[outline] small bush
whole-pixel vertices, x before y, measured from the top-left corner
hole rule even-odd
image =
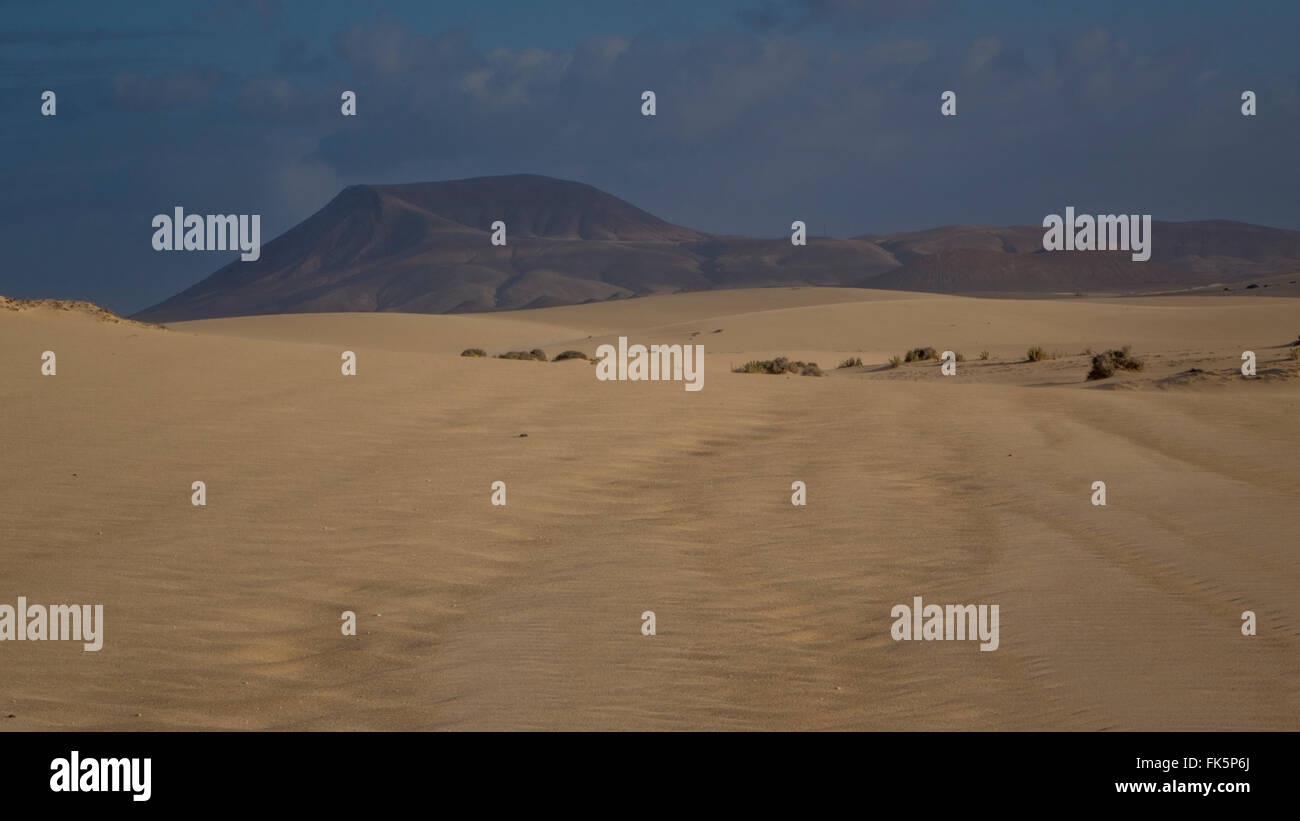
[[[1109,352],[1115,360],[1117,366],[1126,370],[1141,371],[1144,369],[1144,363],[1136,358],[1131,356],[1130,350],[1130,346],[1127,345],[1118,351],[1111,351]]]
[[[1091,368],[1086,377],[1088,381],[1095,380],[1105,379],[1112,376],[1114,372],[1114,365],[1104,353],[1094,355],[1092,361]]]
[[[939,358],[935,349],[931,347],[917,348],[909,350],[905,355],[904,360],[906,362],[920,361]]]
[[[555,357],[553,361],[560,361],[572,359],[578,359],[587,360],[588,358],[584,352],[575,350],[566,350]]]
[[[459,356],[466,357],[486,357],[487,355],[483,349],[477,348],[470,348],[463,351]]]
[[[895,355],[889,358],[889,368],[898,368],[902,363],[902,357]]]
[[[1294,346],[1289,349],[1289,358],[1292,360],[1300,360],[1300,345]]]
[[[1111,350],[1096,354],[1092,357],[1091,368],[1087,376],[1087,380],[1096,380],[1108,378],[1114,374],[1116,370],[1142,371],[1144,367],[1144,362],[1131,356],[1129,346],[1125,346],[1121,349]]]
[[[861,358],[857,357],[853,357],[845,360],[836,367],[839,369],[854,367],[861,367],[863,364]]]
[[[759,373],[776,374],[795,373],[806,376],[822,376],[823,373],[816,363],[790,360],[786,357],[778,357],[771,360],[753,360],[732,371],[738,373]]]
[[[543,351],[539,349],[534,349],[531,351],[510,351],[506,353],[498,355],[498,359],[525,360],[547,361],[547,357]]]
[[[965,360],[964,354],[960,352],[955,352],[955,358],[956,362],[964,362]]]
[[[1040,346],[1035,346],[1027,349],[1027,361],[1032,362],[1037,362],[1055,358],[1048,354],[1045,349]]]
[[[979,357],[981,361],[986,361],[990,359],[990,352],[986,350],[982,350]]]

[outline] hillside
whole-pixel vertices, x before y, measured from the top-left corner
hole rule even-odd
[[[1300,232],[1222,221],[1155,224],[1152,261],[1133,264],[1124,253],[1050,254],[1042,252],[1040,227],[956,226],[889,235],[864,235],[848,239],[811,237],[805,247],[794,247],[785,236],[767,239],[714,235],[671,224],[593,186],[535,175],[513,175],[441,182],[348,187],[312,217],[265,244],[258,261],[234,261],[192,287],[135,315],[139,320],[170,321],[261,314],[372,311],[459,313],[566,305],[685,291],[799,285],[884,288],[959,293],[1135,292],[1186,287],[1300,270]],[[508,245],[499,248],[490,243],[491,224],[499,218],[507,224]]]

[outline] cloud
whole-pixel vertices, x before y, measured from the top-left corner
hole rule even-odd
[[[270,198],[278,213],[301,214],[312,213],[336,195],[346,184],[333,168],[321,162],[307,159],[295,159],[277,166],[272,174]],[[290,153],[300,154],[306,146],[301,146]]]
[[[257,120],[286,121],[300,121],[305,117],[311,117],[313,104],[323,106],[326,100],[311,100],[290,80],[282,76],[267,75],[248,78],[238,92],[236,105],[241,112]]]
[[[811,27],[829,27],[839,29],[866,29],[886,25],[910,18],[929,16],[945,9],[949,4],[948,0],[764,0],[764,2],[740,12],[739,19],[750,27],[760,31],[795,30]]]
[[[238,27],[245,30],[250,20],[254,22],[263,30],[273,30],[281,28],[284,20],[284,3],[280,0],[213,0],[200,15],[203,19],[221,25]]]
[[[937,54],[935,45],[928,40],[911,39],[890,41],[874,44],[867,49],[868,63],[872,70],[877,70],[900,66],[916,66],[932,60]]]
[[[978,75],[989,71],[1004,71],[1014,73],[1023,73],[1028,71],[1028,65],[1023,51],[1018,49],[1009,49],[998,37],[982,37],[972,42],[968,50],[963,67],[963,73],[968,76]]]
[[[450,31],[431,38],[411,31],[406,27],[392,21],[384,20],[372,25],[354,24],[334,37],[334,50],[352,71],[362,76],[380,78],[436,71],[482,64],[485,60],[470,44],[465,32]]]
[[[176,38],[198,36],[200,32],[187,28],[116,30],[100,29],[79,29],[8,31],[0,31],[0,45],[44,45],[48,46],[71,45],[95,45],[106,42],[146,39]]]
[[[574,59],[571,52],[530,48],[518,52],[507,49],[497,49],[486,55],[486,65],[464,72],[460,79],[460,89],[485,105],[497,108],[510,107],[524,103],[537,93],[545,94],[563,79]]]
[[[286,74],[321,74],[329,68],[329,55],[316,50],[302,37],[291,37],[282,41],[277,48],[276,64],[279,71]]]
[[[144,75],[131,72],[119,72],[113,79],[113,92],[115,100],[126,109],[140,111],[173,108],[206,104],[221,79],[216,73],[196,70],[186,70],[156,75]]]
[[[1192,84],[1205,67],[1199,64],[1206,57],[1200,50],[1184,49],[1160,55],[1137,52],[1128,41],[1118,36],[1108,27],[1094,26],[1074,37],[1058,41],[1055,50],[1054,76],[1063,92],[1069,94],[1080,103],[1096,111],[1115,111],[1149,99],[1182,83]]]
[[[565,48],[475,49],[462,33],[418,34],[390,20],[349,27],[333,39],[336,55],[356,77],[362,116],[324,136],[310,159],[330,166],[343,178],[416,174],[426,180],[467,168],[483,173],[584,168],[603,178],[624,178],[641,168],[657,167],[655,185],[678,184],[684,190],[746,190],[745,196],[778,197],[781,185],[806,188],[881,175],[904,184],[900,169],[915,168],[924,176],[960,157],[989,156],[1038,176],[1035,154],[1006,155],[1049,138],[1084,149],[1097,135],[1079,120],[1081,107],[1100,121],[1140,101],[1162,111],[1170,89],[1197,76],[1195,51],[1144,55],[1109,29],[1099,27],[1063,37],[1032,65],[1023,48],[995,36],[937,42],[916,38],[878,38],[849,45],[767,32],[717,32],[680,39],[599,37]],[[826,21],[835,15],[883,21],[936,8],[933,2],[819,3],[794,3],[805,17]],[[938,127],[938,92],[955,87],[963,101],[960,120]],[[1134,129],[1176,135],[1172,120],[1151,116]],[[647,88],[657,92],[658,117],[640,117],[640,93]]]
[[[613,66],[616,61],[630,49],[630,42],[623,37],[612,35],[594,37],[579,44],[575,49],[575,59],[597,70],[605,70]]]

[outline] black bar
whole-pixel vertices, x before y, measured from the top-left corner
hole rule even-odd
[[[622,794],[616,806],[691,806],[702,802],[769,810],[783,804],[806,815],[824,815],[843,802],[868,812],[886,797],[935,807],[1042,810],[1091,806],[1183,810],[1192,805],[1221,811],[1290,801],[1296,758],[1294,733],[987,733],[695,734],[683,739],[676,734],[293,733],[9,733],[0,760],[5,795],[41,808],[129,811],[243,809],[286,803],[300,813],[319,808],[336,817],[344,808],[386,810],[409,804],[431,813],[472,813],[517,803],[532,812],[593,808],[599,795]],[[70,760],[74,749],[83,768],[91,759],[126,758],[150,759],[149,800],[135,801],[132,792],[53,792],[54,760]],[[1123,785],[1153,785],[1155,792],[1134,794]],[[1179,763],[1170,767],[1138,767],[1138,760]],[[1212,785],[1211,794],[1188,791],[1189,783]]]

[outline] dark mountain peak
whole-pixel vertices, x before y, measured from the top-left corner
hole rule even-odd
[[[666,222],[618,198],[587,184],[531,174],[517,174],[432,182],[367,186],[375,191],[402,201],[422,210],[467,227],[487,231],[495,220],[506,222],[508,237],[541,237],[563,239],[672,242],[701,239],[701,233]]]

